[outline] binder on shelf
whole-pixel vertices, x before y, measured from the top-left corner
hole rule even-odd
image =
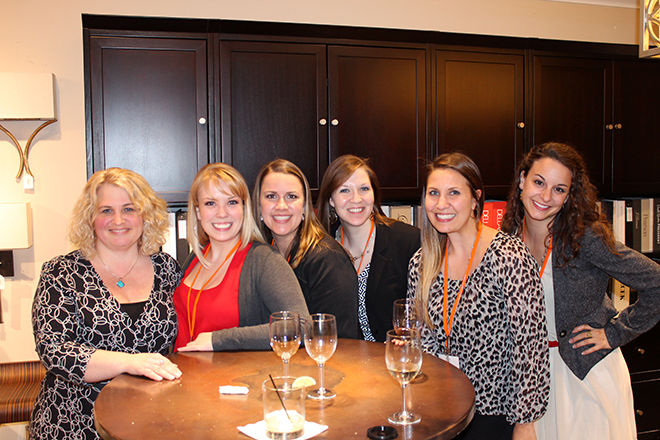
[[[177,259],[177,245],[176,222],[176,212],[168,212],[168,221],[169,225],[168,228],[168,232],[166,240],[162,247],[162,251],[170,255],[175,259]]]
[[[649,253],[653,252],[653,217],[654,219],[653,210],[653,199],[645,198],[641,200],[641,216],[642,220],[641,225],[641,249],[643,253]]]
[[[654,211],[654,216],[653,233],[654,237],[653,250],[654,253],[660,253],[660,198],[655,198],[653,203]]]
[[[626,210],[625,244],[630,248],[637,250],[638,252],[642,252],[641,242],[642,238],[641,223],[642,222],[641,215],[641,210],[642,198],[625,198]]]
[[[394,205],[390,207],[390,218],[412,225],[413,223],[412,209],[411,205]]]
[[[178,210],[176,214],[176,248],[177,260],[182,266],[190,252],[190,248],[187,239],[187,212],[182,210]]]

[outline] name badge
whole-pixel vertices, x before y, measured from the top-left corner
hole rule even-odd
[[[444,354],[439,354],[438,357],[443,360],[450,363],[452,365],[459,369],[460,369],[460,362],[458,357],[456,356]]]

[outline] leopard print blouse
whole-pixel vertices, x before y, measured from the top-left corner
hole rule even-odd
[[[476,412],[482,415],[505,415],[509,424],[533,422],[544,414],[548,403],[550,381],[548,348],[543,291],[536,262],[521,241],[499,231],[480,263],[468,278],[464,292],[459,303],[450,333],[450,352],[459,357],[461,369],[473,384],[476,395]],[[443,325],[443,291],[444,277],[442,271],[431,287],[428,309],[430,319],[435,328],[424,327],[422,331],[422,344],[425,351],[436,356],[444,353],[446,337]],[[409,262],[408,297],[414,297],[419,280],[421,248]],[[448,280],[448,307],[451,312],[462,280]]]

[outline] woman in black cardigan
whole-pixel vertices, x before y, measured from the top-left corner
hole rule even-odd
[[[363,339],[373,341],[385,342],[387,330],[392,329],[393,301],[406,297],[408,262],[420,246],[420,232],[418,228],[387,218],[382,211],[380,189],[376,175],[366,160],[352,155],[344,155],[332,162],[323,178],[317,203],[318,217],[330,235],[343,245],[351,257],[358,276],[358,319]]]

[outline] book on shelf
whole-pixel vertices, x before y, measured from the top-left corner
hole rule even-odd
[[[178,210],[176,214],[176,235],[177,259],[180,265],[182,266],[190,252],[190,249],[187,238],[187,212],[182,210]]]
[[[627,307],[631,304],[631,289],[627,286],[617,280],[613,278],[610,278],[610,292],[612,301],[614,306],[617,311],[621,311]]]
[[[502,220],[506,209],[506,201],[488,201],[484,203],[484,206],[481,220],[483,224],[493,228],[494,229],[500,229]]]
[[[626,204],[625,200],[607,199],[602,199],[601,204],[602,208],[608,220],[611,224],[615,239],[620,242],[625,244],[626,242],[625,232],[626,226]]]
[[[653,242],[653,253],[660,253],[660,198],[655,198],[653,206],[654,208],[654,221],[652,230],[653,230],[654,241]]]
[[[641,223],[641,251],[644,253],[648,253],[653,252],[653,222],[654,218],[653,211],[654,204],[653,199],[643,198],[641,204],[642,208],[641,215],[642,222]]]
[[[162,246],[162,252],[166,253],[170,255],[175,259],[177,259],[177,247],[176,224],[176,212],[168,212],[168,231],[166,241]]]

